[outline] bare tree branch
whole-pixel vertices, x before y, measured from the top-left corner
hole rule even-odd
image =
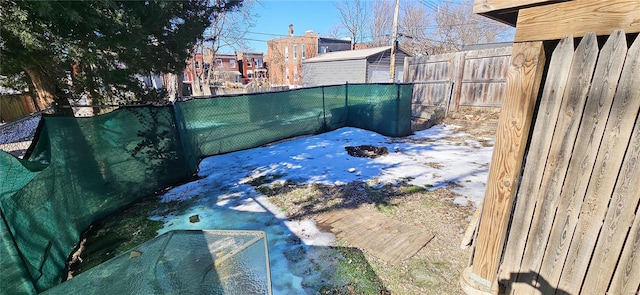
[[[390,37],[392,29],[393,21],[394,6],[393,2],[384,0],[375,0],[373,8],[373,15],[372,20],[369,25],[369,32],[372,42],[374,46],[382,46],[389,45],[391,37]]]
[[[339,38],[341,34],[341,27],[340,25],[336,25],[329,29],[328,33],[327,31],[327,36],[330,37],[335,38]]]
[[[434,54],[457,51],[467,45],[498,42],[511,39],[513,31],[510,27],[474,14],[472,10],[474,4],[469,0],[462,0],[458,3],[450,1],[429,1],[423,0],[413,1],[405,0],[400,2],[401,8],[399,23],[399,43],[403,49],[414,55]],[[343,1],[335,4],[341,17],[339,26],[347,31],[355,43],[370,42],[375,46],[389,45],[392,28],[393,8],[394,4],[392,0],[375,0],[367,18],[364,0]],[[362,32],[366,32],[367,36],[363,36]]]
[[[364,34],[368,20],[366,6],[366,2],[362,0],[342,0],[341,2],[337,2],[334,4],[340,15],[341,26],[346,30],[347,30],[352,40],[352,50],[355,46],[355,44],[364,42]]]

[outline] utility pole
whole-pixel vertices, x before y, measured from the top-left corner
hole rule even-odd
[[[392,83],[395,81],[395,64],[397,44],[398,26],[399,3],[399,0],[396,0],[395,3],[394,19],[393,26],[392,40],[391,51],[390,72],[389,76]]]

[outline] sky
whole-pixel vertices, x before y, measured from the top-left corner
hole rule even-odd
[[[218,229],[231,230],[260,230],[266,232],[268,240],[273,294],[306,294],[304,287],[318,288],[335,276],[329,273],[311,269],[321,250],[335,245],[335,237],[332,233],[320,230],[312,219],[289,220],[283,212],[250,184],[259,179],[267,185],[289,180],[299,184],[321,183],[331,185],[338,185],[361,180],[375,186],[404,182],[430,189],[445,187],[454,181],[457,185],[449,186],[458,196],[452,202],[461,205],[478,205],[483,199],[493,147],[493,139],[486,139],[491,145],[486,146],[462,133],[454,125],[439,125],[404,138],[389,138],[373,132],[349,127],[318,135],[302,137],[257,148],[209,157],[201,161],[198,174],[201,179],[173,188],[162,196],[162,202],[171,202],[176,205],[170,213],[150,217],[165,223],[159,234],[174,230]],[[345,146],[370,145],[388,148],[389,154],[374,159],[353,157],[346,152]],[[302,246],[306,249],[304,256],[289,262],[286,256]],[[193,223],[189,217],[198,214],[199,222]]]
[[[339,15],[332,1],[328,0],[260,0],[254,7],[254,12],[258,15],[255,27],[251,28],[249,32],[246,36],[249,47],[258,52],[263,52],[265,55],[267,50],[266,40],[287,36],[288,32],[289,24],[294,24],[294,35],[302,35],[308,30],[312,30],[316,33],[326,36],[331,28],[339,24]]]
[[[340,24],[340,15],[335,6],[336,0],[258,0],[253,6],[252,12],[257,14],[254,27],[249,29],[249,33],[245,36],[248,46],[256,52],[262,52],[266,54],[267,48],[266,41],[272,39],[283,37],[288,35],[288,30],[289,24],[294,24],[294,35],[303,35],[307,30],[311,30],[323,36],[328,36],[330,31]],[[400,0],[400,4],[408,2],[413,2],[424,6],[428,9],[433,10],[437,9],[437,6],[445,2],[452,4],[463,2],[470,3],[468,0]],[[227,47],[222,49],[233,53],[233,49]],[[340,37],[349,37],[343,32]],[[373,0],[364,0],[367,2],[373,2]]]

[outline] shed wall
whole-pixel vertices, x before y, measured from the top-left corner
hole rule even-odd
[[[303,78],[303,85],[307,86],[344,84],[345,82],[352,83],[366,83],[366,59],[360,59],[358,60],[353,60],[331,61],[308,63],[303,63],[302,68]]]

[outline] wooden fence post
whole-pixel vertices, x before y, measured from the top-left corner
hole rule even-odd
[[[484,201],[484,205],[479,227],[473,264],[469,270],[465,271],[462,280],[463,286],[466,282],[465,291],[470,288],[486,292],[497,289],[496,278],[514,198],[521,171],[523,160],[545,64],[545,55],[542,41],[514,43],[507,81],[506,94],[500,117]]]

